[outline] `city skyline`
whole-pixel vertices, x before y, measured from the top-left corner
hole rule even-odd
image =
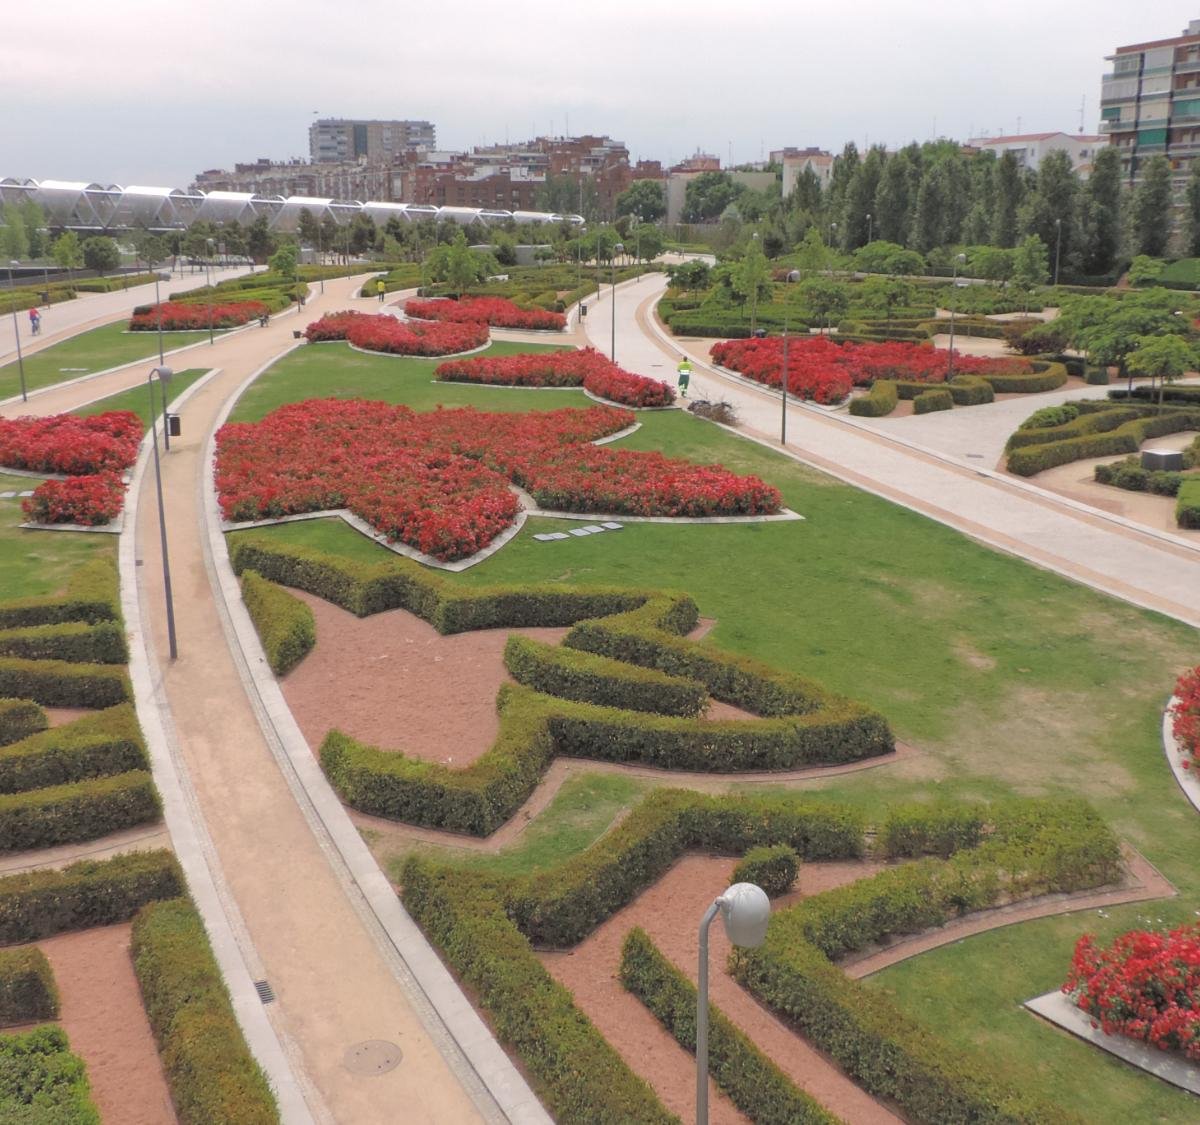
[[[100,14],[76,0],[67,0],[53,39],[33,11],[14,9],[0,54],[0,92],[22,112],[9,114],[0,132],[0,175],[186,186],[198,170],[253,159],[307,157],[309,126],[316,117],[421,118],[435,123],[440,148],[459,149],[546,134],[605,134],[625,140],[632,156],[672,163],[697,150],[715,153],[725,165],[756,161],[783,145],[817,145],[837,151],[846,140],[897,146],[914,139],[1097,128],[1104,59],[1120,44],[1175,36],[1199,12],[1190,0],[1168,0],[1149,13],[1107,0],[1090,5],[1084,27],[1073,4],[986,1],[966,9],[935,0],[902,11],[866,0],[839,6],[836,12],[794,11],[758,1],[731,13],[719,4],[660,5],[646,12],[620,0],[600,12],[547,11],[545,4],[517,3],[468,37],[451,27],[415,27],[399,14],[373,19],[369,36],[357,22],[329,25],[327,0],[299,0],[282,23],[271,9],[236,9],[226,0],[209,4],[202,20],[140,0],[123,0]],[[186,40],[188,47],[123,66],[132,20],[147,28],[151,13],[159,41]],[[755,29],[741,52],[736,47],[744,30]],[[606,41],[615,44],[606,57],[593,48]],[[809,54],[812,42],[838,45]]]

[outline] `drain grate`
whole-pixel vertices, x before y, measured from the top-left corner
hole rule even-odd
[[[269,982],[265,980],[254,981],[254,986],[262,1003],[267,1004],[273,1002],[276,998],[274,991]]]
[[[398,1045],[384,1040],[368,1040],[352,1046],[344,1052],[343,1065],[348,1071],[356,1075],[372,1077],[384,1074],[398,1066],[402,1058],[402,1052]]]

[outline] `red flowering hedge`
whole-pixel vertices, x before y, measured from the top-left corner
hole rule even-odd
[[[254,300],[224,302],[212,305],[176,302],[164,302],[159,305],[151,305],[146,310],[135,313],[129,323],[129,329],[135,331],[157,331],[159,324],[160,310],[163,330],[198,330],[207,329],[211,323],[213,327],[224,329],[240,326],[269,313],[270,309],[265,303]]]
[[[239,521],[347,507],[389,537],[445,561],[466,557],[483,548],[514,522],[519,506],[509,482],[525,487],[543,507],[553,510],[679,516],[774,513],[782,504],[778,491],[754,477],[739,477],[718,466],[699,466],[649,453],[613,450],[587,444],[627,427],[630,413],[607,406],[518,414],[492,414],[465,408],[419,414],[406,407],[359,400],[311,400],[281,407],[256,423],[229,423],[218,432],[216,483],[224,518]]]
[[[935,383],[947,380],[949,353],[925,344],[891,341],[875,343],[838,342],[827,336],[789,338],[788,357],[788,392],[794,396],[828,404],[845,400],[853,386],[869,386],[879,379],[895,379]],[[710,351],[715,362],[765,385],[779,387],[782,375],[782,337],[720,341]],[[1026,361],[1017,359],[988,359],[954,353],[954,372],[975,374],[1028,372],[1032,369]]]
[[[540,309],[523,309],[512,301],[501,297],[477,297],[457,300],[411,298],[405,304],[405,315],[426,320],[458,323],[482,322],[495,327],[540,330],[562,330],[567,323],[564,314]]]
[[[1192,755],[1192,760],[1200,760],[1200,665],[1179,676],[1174,693],[1176,701],[1172,706],[1171,711],[1173,734],[1187,752]],[[1183,764],[1190,767],[1190,760]]]
[[[469,359],[447,361],[436,368],[435,374],[439,380],[492,385],[542,387],[583,387],[596,396],[631,407],[654,407],[671,405],[675,397],[674,390],[664,382],[626,371],[593,349],[586,349],[503,356],[482,356]]]
[[[1164,1050],[1179,1052],[1191,1059],[1200,1059],[1200,923],[1191,923],[1166,933],[1132,931],[1119,936],[1108,949],[1098,948],[1092,935],[1086,935],[1077,942],[1070,972],[1063,988],[1106,1034],[1118,1034]]]
[[[118,473],[111,472],[74,476],[64,480],[48,480],[38,485],[32,496],[22,500],[22,509],[26,518],[33,522],[48,524],[64,523],[97,526],[107,524],[117,517],[122,509],[124,497],[124,486]]]
[[[89,417],[61,414],[38,418],[0,419],[0,465],[29,471],[75,475],[109,471],[118,473],[134,463],[143,431],[141,419],[132,411],[111,411]]]
[[[345,339],[355,347],[389,354],[419,356],[442,356],[468,351],[486,345],[489,340],[488,326],[482,322],[454,323],[435,323],[405,322],[387,314],[374,315],[345,311],[327,315],[307,326],[305,334],[310,343]]]

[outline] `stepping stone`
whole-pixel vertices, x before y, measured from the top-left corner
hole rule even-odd
[[[540,533],[533,536],[534,539],[540,541],[549,541],[557,538],[557,535],[549,533]]]
[[[553,540],[562,540],[569,539],[570,536],[562,532],[555,533],[550,533],[546,538]]]
[[[613,530],[618,530],[623,528],[623,525],[617,522],[607,521],[601,525],[604,529]]]
[[[594,534],[603,532],[605,528],[599,525],[587,525],[582,530],[586,532]]]
[[[22,498],[32,497],[35,493],[31,490],[26,491],[22,491],[18,493],[18,496]]]
[[[18,494],[14,491],[4,491],[0,493],[0,498],[9,499],[15,498]]]
[[[574,528],[569,530],[569,535],[579,537],[590,535],[592,532],[586,528]]]

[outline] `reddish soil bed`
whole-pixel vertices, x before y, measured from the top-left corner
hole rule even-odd
[[[81,708],[53,707],[45,707],[44,710],[51,728],[62,726],[94,713],[92,710]]]
[[[37,943],[50,962],[61,997],[60,1024],[68,1036],[72,1050],[85,1061],[93,1097],[104,1121],[116,1125],[174,1125],[177,1120],[147,1017],[141,1005],[140,993],[130,957],[130,925],[124,924],[59,935]]]
[[[693,1059],[619,982],[620,945],[631,928],[641,925],[673,963],[695,981],[698,950],[697,926],[708,904],[728,886],[736,859],[687,855],[667,875],[570,952],[540,954],[542,962],[553,975],[573,992],[577,1003],[636,1073],[649,1081],[667,1107],[687,1121],[694,1113],[695,1066]],[[728,977],[724,967],[731,948],[718,921],[710,929],[710,992],[713,1002],[800,1086],[845,1120],[856,1125],[900,1125],[900,1119],[853,1084],[833,1063],[788,1029]],[[793,904],[801,895],[818,893],[876,873],[881,865],[862,862],[802,863],[797,892],[774,901],[775,910]],[[710,1085],[710,1112],[712,1122],[741,1122],[747,1120]]]

